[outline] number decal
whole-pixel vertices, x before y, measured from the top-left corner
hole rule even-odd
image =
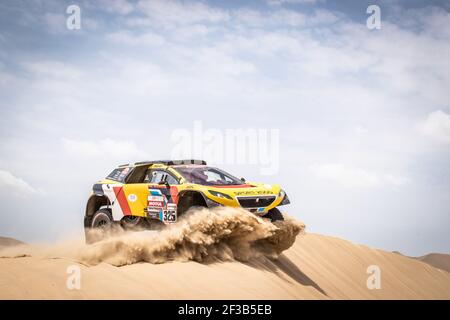
[[[161,190],[157,189],[149,189],[149,194],[147,202],[147,212],[149,217],[155,218],[165,223],[172,223],[176,222],[177,218],[177,205],[174,203],[170,203],[165,195],[161,193]]]
[[[177,216],[177,208],[176,204],[168,203],[167,205],[167,209],[164,209],[163,212],[163,222],[171,223],[176,222]]]

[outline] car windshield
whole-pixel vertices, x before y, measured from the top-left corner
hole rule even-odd
[[[182,166],[174,168],[190,183],[194,183],[196,184],[213,186],[218,185],[238,185],[242,184],[242,181],[235,177],[217,168],[201,166],[197,167],[193,166]]]

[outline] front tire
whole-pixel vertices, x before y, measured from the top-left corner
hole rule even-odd
[[[94,214],[92,219],[91,222],[91,228],[97,228],[106,230],[107,229],[111,227],[113,222],[112,216],[110,211],[106,209],[100,209]]]
[[[101,209],[96,211],[92,217],[88,222],[85,228],[85,233],[86,243],[93,243],[101,240],[106,237],[108,232],[111,231],[113,224],[113,220],[112,215],[110,211],[106,209]]]
[[[282,213],[278,208],[274,208],[270,210],[269,211],[266,215],[265,215],[262,217],[271,219],[271,222],[280,221],[284,221],[284,218]]]

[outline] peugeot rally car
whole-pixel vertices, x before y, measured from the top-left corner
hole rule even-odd
[[[287,194],[277,185],[246,182],[244,178],[239,179],[217,168],[209,166],[202,160],[172,160],[168,161],[149,161],[123,165],[116,168],[104,179],[93,185],[93,192],[88,199],[84,221],[88,243],[88,230],[98,228],[105,229],[118,221],[125,228],[147,225],[158,222],[165,224],[175,223],[178,217],[193,207],[213,207],[218,206],[241,207],[255,214],[273,220],[283,220],[283,216],[277,207],[290,203]]]

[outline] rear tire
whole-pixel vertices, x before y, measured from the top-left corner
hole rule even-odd
[[[271,222],[280,221],[284,221],[284,218],[282,213],[278,208],[274,208],[270,210],[269,211],[266,215],[265,215],[262,217],[271,219]]]
[[[146,218],[138,216],[124,216],[121,221],[121,226],[126,230],[137,230],[148,229],[149,227],[149,223]]]
[[[85,233],[86,243],[93,243],[101,240],[105,238],[108,232],[111,231],[113,224],[113,220],[112,215],[110,211],[106,209],[101,209],[96,211],[93,216],[89,219],[86,227],[85,228]]]

